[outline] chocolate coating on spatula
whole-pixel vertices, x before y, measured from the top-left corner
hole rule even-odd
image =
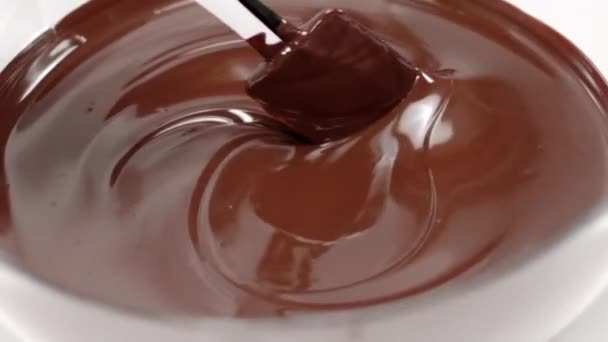
[[[299,33],[283,35],[291,38],[274,57],[250,79],[247,90],[250,95],[262,104],[272,115],[280,118],[309,140],[318,143],[342,137],[361,129],[388,112],[405,97],[418,77],[418,72],[410,66],[387,45],[366,28],[340,10],[330,10],[314,18],[305,25]]]

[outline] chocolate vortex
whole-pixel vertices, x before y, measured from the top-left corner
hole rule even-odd
[[[410,92],[392,111],[350,137],[316,146],[302,144],[284,132],[290,127],[270,116],[245,93],[246,82],[262,59],[254,51],[194,4],[171,0],[92,0],[30,46],[0,76],[2,178],[6,184],[1,201],[2,243],[22,260],[24,267],[61,288],[114,305],[147,312],[242,316],[261,316],[360,306],[416,295],[500,263],[502,254],[523,255],[538,252],[573,228],[606,194],[606,105],[604,84],[581,62],[576,51],[535,23],[536,33],[524,29],[534,23],[499,2],[463,1],[396,1],[375,7],[373,16],[353,9],[350,13],[385,40],[422,74]],[[313,12],[286,1],[268,2],[292,21],[309,19]]]

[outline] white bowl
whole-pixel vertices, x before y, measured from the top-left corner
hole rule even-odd
[[[525,265],[501,275],[498,281],[479,283],[460,283],[402,303],[395,303],[354,312],[324,314],[293,321],[255,321],[221,319],[177,320],[160,320],[147,319],[76,298],[51,288],[18,269],[7,258],[0,256],[0,340],[25,342],[138,341],[179,341],[183,342],[218,341],[364,341],[479,342],[547,341],[554,337],[587,307],[608,283],[608,212],[602,206],[584,222],[579,222],[580,228],[573,234]],[[0,0],[0,69],[34,37],[84,1],[80,0]],[[513,0],[514,4],[532,8],[539,5],[536,1]],[[25,8],[41,8],[39,18],[27,17]],[[562,3],[563,8],[574,6],[570,1],[555,1],[550,6],[554,9]],[[591,4],[594,0],[578,0],[580,5]],[[608,58],[602,60],[608,69]]]

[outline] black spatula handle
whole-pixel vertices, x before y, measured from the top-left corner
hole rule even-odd
[[[272,10],[265,5],[261,2],[257,0],[239,0],[246,8],[266,25],[273,32],[278,34],[278,30],[279,26],[283,23],[283,19]],[[217,1],[223,1],[219,0]]]

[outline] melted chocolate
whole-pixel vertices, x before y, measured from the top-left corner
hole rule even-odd
[[[607,175],[606,85],[572,45],[518,11],[498,1],[393,1],[372,6],[362,1],[348,12],[421,73],[407,96],[386,113],[352,135],[320,145],[302,145],[289,134],[291,121],[275,119],[245,93],[247,82],[262,60],[256,52],[194,4],[173,0],[93,0],[34,42],[0,76],[0,139],[4,188],[0,202],[1,245],[19,257],[25,268],[63,289],[110,304],[146,312],[242,316],[266,316],[312,310],[342,309],[406,298],[474,275],[501,262],[501,255],[530,255],[556,241],[605,198]],[[314,12],[290,1],[268,2],[293,23],[310,18]],[[356,106],[370,99],[359,95],[351,102]]]

